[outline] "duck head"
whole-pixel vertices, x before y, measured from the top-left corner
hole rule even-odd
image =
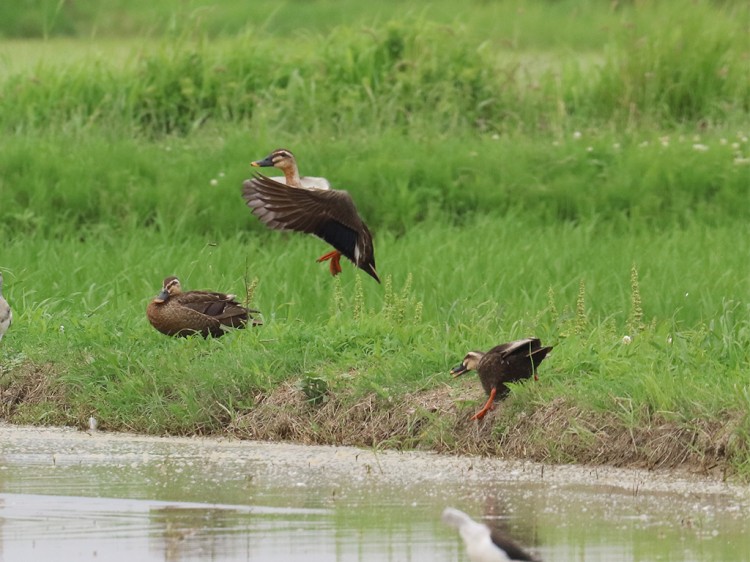
[[[274,167],[279,169],[283,172],[287,185],[291,187],[302,187],[301,180],[295,158],[291,151],[281,148],[275,150],[265,158],[261,160],[251,162],[252,167]]]
[[[465,373],[476,369],[484,354],[482,351],[469,351],[460,364],[452,368],[450,372],[453,377],[457,377]]]
[[[296,162],[294,156],[291,151],[281,148],[275,150],[264,159],[251,162],[251,166],[256,167],[275,167],[280,169],[283,171],[289,168],[296,168]]]
[[[171,276],[164,279],[163,287],[160,293],[155,297],[154,301],[158,304],[166,302],[171,296],[179,295],[182,292],[180,282],[178,278],[174,276]]]

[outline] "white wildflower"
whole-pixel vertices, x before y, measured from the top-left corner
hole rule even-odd
[[[579,131],[574,131],[573,135],[572,135],[574,140],[575,139],[577,140],[581,138],[582,137],[582,133]]]
[[[218,185],[218,180],[214,178],[210,180],[210,185],[214,187]]]
[[[225,177],[225,173],[222,171],[221,170],[218,174],[219,178],[221,178]]]
[[[719,141],[722,146],[727,145],[728,142],[726,138],[721,138]]]
[[[705,152],[709,150],[709,147],[706,145],[698,143],[694,144],[693,144],[692,148],[697,151],[701,152]]]
[[[622,339],[622,343],[626,345],[631,343],[632,342],[632,338],[628,335],[625,335]]]
[[[593,152],[593,148],[592,146],[588,146],[586,149],[587,152]]]
[[[668,336],[666,342],[667,340],[667,344],[672,344],[673,340],[671,336]]]
[[[740,146],[739,143],[735,142],[736,143],[732,143],[731,148],[735,150],[738,150]]]
[[[737,166],[744,165],[750,165],[750,158],[740,157],[738,157],[733,160],[734,165],[739,165]]]
[[[619,150],[621,146],[620,143],[613,143],[612,148],[615,150]]]
[[[500,135],[496,133],[493,133],[491,137],[492,140],[498,140],[500,139]]]
[[[63,334],[65,330],[64,325],[60,325],[59,328],[59,333]]]

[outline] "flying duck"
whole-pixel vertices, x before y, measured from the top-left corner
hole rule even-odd
[[[254,215],[270,228],[277,230],[291,230],[312,234],[322,239],[336,249],[318,258],[318,262],[330,260],[329,269],[334,276],[341,272],[340,259],[342,254],[380,283],[375,266],[374,251],[371,233],[359,215],[353,200],[347,191],[331,189],[325,178],[300,177],[294,155],[287,149],[277,149],[264,159],[250,163],[255,167],[275,167],[283,170],[284,178],[270,178],[258,173],[243,183],[243,197]]]
[[[442,521],[448,525],[457,529],[465,545],[470,562],[488,562],[525,561],[540,562],[538,558],[534,557],[508,537],[495,530],[491,530],[487,525],[474,521],[465,513],[455,508],[447,507],[442,514]]]
[[[164,279],[162,291],[147,306],[147,317],[154,328],[169,336],[186,336],[197,333],[205,337],[219,337],[225,334],[228,328],[244,328],[250,320],[252,326],[263,324],[261,320],[252,314],[260,311],[243,307],[235,299],[235,295],[206,291],[194,291],[182,292],[180,281],[177,277],[171,276]]]
[[[2,272],[0,272],[0,339],[1,341],[5,333],[12,323],[12,311],[7,301],[2,295],[2,291],[3,279]]]
[[[505,383],[528,379],[533,375],[535,380],[538,380],[536,369],[552,348],[552,346],[542,347],[541,342],[538,338],[527,338],[502,344],[495,347],[486,352],[476,351],[470,351],[464,358],[462,363],[451,369],[451,373],[455,378],[471,370],[476,370],[485,391],[489,397],[484,407],[470,419],[474,420],[482,419],[487,412],[494,407],[494,401],[507,395],[509,390]]]

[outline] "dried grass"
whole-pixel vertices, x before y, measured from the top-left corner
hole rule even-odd
[[[718,467],[725,468],[734,451],[732,438],[742,419],[741,413],[728,414],[720,420],[696,420],[688,424],[668,420],[656,413],[648,426],[627,428],[614,413],[585,411],[563,399],[556,399],[515,418],[513,425],[506,425],[502,402],[479,423],[469,419],[478,406],[475,400],[462,407],[464,396],[448,385],[410,395],[397,404],[369,395],[353,404],[346,396],[332,396],[320,407],[310,407],[301,391],[292,384],[286,384],[269,395],[260,397],[254,409],[237,418],[228,431],[242,438],[266,440],[289,440],[302,443],[350,445],[367,447],[422,448],[428,443],[430,449],[445,453],[484,455],[552,463],[575,463],[624,467],[663,468],[688,467],[705,472]]]
[[[286,382],[270,393],[255,395],[253,409],[231,417],[223,431],[244,439],[399,449],[427,449],[442,453],[483,455],[511,459],[522,459],[556,464],[571,463],[655,469],[685,467],[704,472],[715,470],[728,471],[731,459],[742,454],[741,426],[744,413],[729,412],[717,419],[678,421],[659,413],[651,414],[648,424],[629,427],[613,412],[587,411],[561,397],[548,403],[527,405],[526,409],[510,416],[509,408],[517,398],[511,394],[507,401],[499,403],[480,423],[469,419],[479,406],[475,386],[453,387],[447,384],[408,395],[397,401],[371,394],[356,399],[352,393],[327,394],[319,406],[308,400],[299,384]],[[25,414],[38,408],[51,409],[46,423],[65,421],[66,397],[53,364],[26,362],[11,374],[0,370],[0,416],[10,421],[27,421]]]
[[[61,387],[56,384],[57,376],[53,363],[42,363],[24,362],[12,370],[12,375],[0,367],[0,415],[10,418],[19,406],[36,405],[51,401],[57,401],[62,402],[63,394]]]
[[[355,402],[345,396],[330,397],[319,407],[312,406],[306,399],[302,391],[294,383],[286,383],[268,395],[257,396],[255,408],[237,418],[226,430],[242,438],[268,440],[290,440],[302,443],[330,444],[364,446],[390,446],[398,448],[419,446],[418,437],[425,424],[426,419],[435,414],[450,415],[450,390],[447,386],[409,395],[397,404],[371,394]]]

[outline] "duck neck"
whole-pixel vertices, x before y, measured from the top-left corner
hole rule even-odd
[[[287,185],[293,187],[302,187],[301,179],[296,164],[294,164],[284,168],[283,170]]]

